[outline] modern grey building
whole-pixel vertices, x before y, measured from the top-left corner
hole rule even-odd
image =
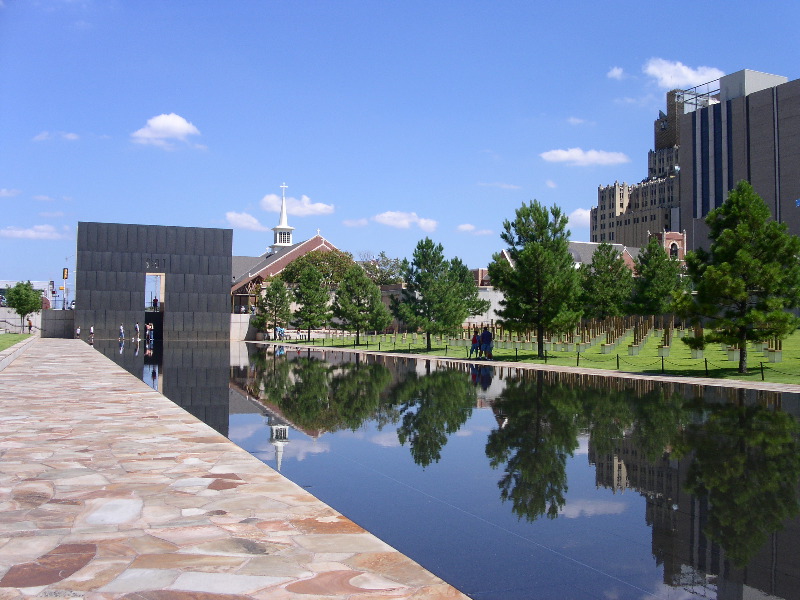
[[[122,324],[129,340],[134,333],[134,324],[139,323],[143,338],[145,323],[153,323],[157,339],[194,341],[213,340],[228,341],[230,333],[230,289],[232,242],[232,230],[220,229],[79,222],[77,243],[75,327],[80,327],[84,336],[92,326],[97,338],[116,339]],[[155,286],[155,298],[146,297],[146,285]]]
[[[747,70],[720,77],[718,90],[696,94],[686,91],[683,98],[686,112],[681,119],[681,223],[687,234],[688,249],[708,245],[707,230],[704,219],[709,212],[723,203],[731,189],[741,180],[748,180],[770,208],[774,219],[787,224],[791,233],[800,234],[800,92],[800,80],[790,81],[785,77]]]
[[[686,232],[686,250],[708,245],[708,232],[704,219],[709,212],[723,203],[731,189],[741,180],[747,180],[767,203],[776,221],[787,223],[790,233],[800,234],[800,84],[800,80],[789,81],[784,77],[745,69],[688,90],[673,90],[667,93],[667,113],[661,112],[654,124],[654,150],[648,154],[648,178],[633,184],[618,183],[598,188],[598,205],[591,210],[591,242],[617,242],[633,247],[645,245],[650,234],[662,232]]]

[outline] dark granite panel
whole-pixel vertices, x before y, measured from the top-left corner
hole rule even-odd
[[[138,253],[142,251],[139,248],[139,244],[140,226],[136,225],[129,225],[127,231],[127,243],[126,248],[127,252],[132,253]]]
[[[209,267],[210,262],[208,256],[202,256],[202,255],[198,257],[199,263],[198,273],[204,275],[208,275],[209,273],[210,265]]]
[[[91,235],[90,243],[91,247],[104,250],[109,248],[108,232],[108,228],[107,224],[101,223],[96,223]]]
[[[176,232],[176,250],[175,254],[177,255],[186,254],[186,234],[187,228],[179,227]]]
[[[89,248],[88,239],[88,232],[90,228],[90,224],[85,222],[78,222],[77,239],[77,248]],[[80,251],[78,254],[80,255]]]
[[[190,228],[186,228],[186,244],[185,248],[181,249],[182,254],[190,255],[194,256],[198,253],[197,248],[197,235],[196,228],[188,227]]]
[[[185,291],[191,292],[196,290],[196,282],[195,284],[196,278],[193,272],[189,272],[185,274]]]
[[[142,225],[136,225],[136,245],[131,247],[131,251],[143,254],[147,253],[148,249],[148,236],[147,232],[148,226]]]
[[[117,252],[113,252],[111,256],[111,272],[118,272],[122,270],[122,264],[121,253]]]
[[[156,244],[155,249],[157,253],[163,254],[167,253],[167,227],[156,227]]]
[[[124,252],[129,248],[128,237],[128,232],[134,226],[128,225],[120,225],[109,230],[109,235],[114,241],[114,247],[117,252]]]

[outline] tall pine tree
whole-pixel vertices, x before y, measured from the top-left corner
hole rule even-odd
[[[798,327],[800,320],[787,310],[800,305],[800,238],[788,233],[786,225],[772,220],[769,208],[747,181],[740,181],[722,205],[709,213],[705,220],[709,228],[710,250],[699,249],[686,255],[687,271],[694,285],[695,294],[684,294],[680,304],[682,311],[704,321],[713,331],[705,337],[707,341],[717,341],[738,346],[740,350],[739,373],[747,373],[747,342],[786,337]]]
[[[443,246],[425,238],[418,243],[413,254],[412,261],[404,260],[401,267],[401,276],[406,285],[402,291],[400,299],[393,299],[392,309],[396,317],[414,330],[421,329],[425,331],[427,349],[431,350],[431,335],[454,332],[459,329],[469,316],[480,314],[488,310],[490,303],[479,299],[477,287],[470,271],[460,259],[445,260]]]
[[[308,266],[299,273],[297,286],[294,291],[295,299],[299,306],[294,314],[294,322],[299,328],[307,330],[309,340],[311,337],[311,330],[325,326],[329,323],[331,316],[329,305],[330,293],[326,285],[322,274],[314,267]]]
[[[342,321],[343,326],[347,329],[356,332],[356,345],[360,344],[360,333],[368,329],[379,330],[385,329],[391,323],[391,315],[382,302],[380,289],[368,276],[360,265],[353,265],[345,274],[341,284],[336,292],[333,307],[333,314]]]
[[[620,253],[611,244],[601,243],[595,251],[590,264],[581,266],[580,271],[582,284],[581,305],[584,311],[584,315],[591,318],[604,319],[615,316],[623,316],[630,301],[633,284],[633,278],[631,270],[625,263]]]
[[[641,249],[635,261],[635,273],[634,286],[631,309],[631,313],[643,315],[661,315],[672,312],[674,294],[682,288],[681,275],[682,268],[679,261],[668,256],[661,244],[656,238],[651,238],[646,246]]]
[[[555,333],[568,331],[578,324],[581,314],[577,303],[580,290],[579,275],[568,247],[570,233],[567,227],[568,219],[557,206],[546,207],[535,200],[517,209],[514,221],[505,220],[501,239],[509,246],[504,253],[495,254],[489,268],[491,283],[504,294],[499,313],[503,326],[510,330],[522,332],[532,329],[536,331],[539,356],[543,358],[545,329]]]

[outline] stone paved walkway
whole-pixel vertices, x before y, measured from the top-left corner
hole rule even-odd
[[[467,597],[280,475],[79,340],[38,339],[0,373],[0,600],[15,598],[83,597],[87,600],[121,598],[133,600],[334,599],[458,599]]]

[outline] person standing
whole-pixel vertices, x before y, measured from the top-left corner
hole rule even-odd
[[[471,346],[469,354],[470,359],[475,351],[476,358],[480,356],[480,346],[481,348],[479,331],[476,327],[473,334],[471,341]]]
[[[28,332],[30,335],[32,332],[32,328],[33,324],[31,319],[30,316],[27,320]]]
[[[138,321],[135,324],[135,339],[137,342],[140,338],[140,327]]]
[[[125,336],[124,328],[123,324],[120,324],[119,331],[119,341],[124,342]]]
[[[80,339],[81,337],[81,329],[82,328],[78,327],[76,329],[76,339]]]
[[[481,349],[483,353],[485,358],[489,360],[493,360],[493,352],[492,354],[493,344],[492,345],[493,338],[492,334],[488,329],[488,327],[484,327],[483,331],[481,335]]]

